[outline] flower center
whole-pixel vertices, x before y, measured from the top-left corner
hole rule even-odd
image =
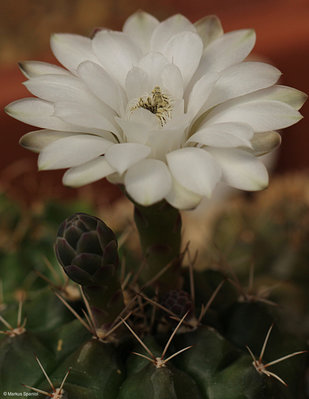
[[[162,127],[167,123],[167,118],[171,118],[172,104],[171,98],[166,94],[164,94],[159,86],[155,86],[152,91],[150,96],[140,97],[135,105],[131,108],[131,112],[139,108],[143,108],[149,111],[155,115],[159,120]]]

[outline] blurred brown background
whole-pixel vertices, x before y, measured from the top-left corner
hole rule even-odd
[[[129,1],[121,0],[0,0],[0,117],[1,134],[0,181],[5,186],[10,179],[10,186],[14,188],[19,178],[30,194],[37,195],[46,191],[46,181],[48,181],[48,194],[74,195],[74,190],[61,188],[61,172],[37,172],[35,166],[37,156],[19,147],[18,142],[21,135],[34,129],[5,115],[2,108],[10,102],[29,95],[21,83],[24,79],[17,66],[18,61],[29,59],[44,60],[54,62],[49,46],[49,38],[52,32],[69,32],[90,35],[95,27],[103,26],[119,30],[128,16],[138,9],[143,9],[162,19],[179,12],[185,15],[193,22],[207,14],[216,14],[221,20],[225,31],[247,28],[255,28],[257,35],[257,42],[254,52],[279,68],[283,73],[281,83],[292,86],[309,94],[309,0],[303,0],[180,0],[133,0]],[[283,140],[276,169],[277,173],[289,170],[309,169],[309,101],[301,110],[305,118],[299,123],[283,132]],[[111,187],[109,199],[117,195],[117,189]],[[100,181],[93,186],[98,187],[107,185]]]

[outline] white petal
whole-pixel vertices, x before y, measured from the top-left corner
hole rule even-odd
[[[253,129],[248,125],[240,123],[222,123],[218,124],[214,124],[200,130],[189,138],[188,142],[194,142],[209,146],[218,147],[238,147],[243,146],[247,147],[252,148],[250,140],[253,136]]]
[[[167,154],[167,162],[173,176],[182,186],[191,191],[202,196],[210,196],[221,175],[221,170],[220,168],[212,156],[204,150],[199,148],[183,148]]]
[[[55,130],[75,131],[74,125],[65,122],[58,118],[54,116],[54,107],[51,103],[35,98],[23,98],[25,99],[18,100],[12,103],[5,107],[5,110],[8,114],[16,119],[33,126]]]
[[[129,168],[125,176],[125,186],[128,193],[136,202],[142,205],[147,206],[151,205],[163,199],[167,195],[171,188],[171,176],[167,167],[166,164],[158,160],[150,159],[145,159]]]
[[[104,69],[112,76],[123,86],[124,86],[126,76],[129,70],[135,65],[141,57],[141,51],[127,35],[121,32],[105,31],[99,31],[92,40],[93,45],[93,49]]]
[[[244,62],[239,64],[231,66],[223,71],[221,76],[217,81],[211,95],[205,107],[209,109],[214,106],[227,100],[240,96],[274,85],[280,77],[281,73],[278,69],[268,64],[257,62]]]
[[[278,101],[262,100],[253,101],[241,103],[234,105],[228,101],[210,111],[206,118],[206,122],[204,126],[216,123],[229,122],[239,122],[249,124],[255,132],[261,132],[271,130],[275,130],[287,127],[298,122],[302,117],[298,111],[286,104]]]
[[[255,156],[261,156],[270,152],[277,148],[280,144],[281,142],[281,138],[280,134],[274,131],[270,131],[268,132],[256,133],[253,137],[251,141]]]
[[[210,72],[201,77],[194,85],[192,89],[189,93],[188,99],[187,101],[188,105],[187,110],[188,113],[192,118],[197,115],[207,100],[209,96],[212,91],[217,79],[218,79],[218,73]]]
[[[70,70],[75,73],[80,63],[84,61],[89,60],[96,62],[98,61],[92,50],[91,39],[78,35],[65,33],[63,34],[56,34],[52,35],[51,40],[51,47],[54,54],[60,63]]]
[[[169,61],[177,66],[181,72],[184,83],[185,87],[189,81],[196,70],[199,64],[203,49],[202,39],[196,33],[188,32],[182,32],[172,37],[168,42],[167,42],[162,51]]]
[[[229,185],[236,188],[245,190],[254,191],[264,189],[268,184],[268,174],[266,169],[262,162],[261,162],[253,155],[246,151],[237,149],[218,149],[210,148],[209,150],[220,164],[222,170],[224,181]]]
[[[244,60],[251,51],[254,46],[256,38],[254,30],[239,30],[227,33],[212,42],[206,49],[201,59],[200,64],[194,76],[194,81],[198,80],[203,75],[211,71],[220,72],[225,69]]]
[[[291,87],[279,85],[274,85],[276,86],[269,87],[247,95],[242,98],[233,100],[233,103],[236,103],[246,101],[253,101],[262,99],[269,100],[280,101],[285,103],[298,110],[302,107],[308,96],[304,93],[298,90]]]
[[[107,176],[106,177],[109,182],[113,184],[120,184],[124,185],[124,175],[120,175],[119,173],[115,172]]]
[[[188,122],[186,115],[183,114],[183,106],[182,101],[179,101],[180,105],[176,100],[174,109],[176,116],[162,128],[157,117],[150,112],[142,108],[133,111],[129,120],[125,119],[116,118],[116,120],[123,130],[124,137],[123,141],[139,143],[148,145],[152,150],[152,157],[159,159],[165,160],[165,153],[179,147],[184,141],[184,132]],[[181,104],[182,106],[182,118],[181,115]]]
[[[130,110],[132,111],[129,116],[129,120],[137,122],[144,126],[144,130],[148,131],[149,130],[154,129],[158,129],[160,126],[160,122],[156,115],[149,111],[141,107],[138,108]]]
[[[39,156],[38,161],[39,170],[45,170],[58,169],[77,166],[80,165],[105,153],[108,148],[114,144],[111,142],[102,138],[90,135],[77,135],[59,139],[44,147]]]
[[[133,100],[137,100],[141,97],[148,96],[152,89],[154,88],[150,86],[148,75],[143,69],[137,67],[133,67],[128,73],[126,78],[125,87],[128,98],[129,101]]]
[[[165,157],[166,153],[172,151],[176,148],[178,148],[183,144],[184,140],[184,133],[185,135],[184,129],[178,128],[173,129],[159,129],[156,131],[150,131],[147,141],[145,142],[152,150],[151,154],[153,158],[160,159],[165,161]]]
[[[30,132],[22,136],[22,137],[18,143],[27,149],[35,152],[39,152],[45,147],[55,141],[66,137],[75,136],[79,133],[73,132],[69,132],[49,130],[44,129],[42,130],[38,130]]]
[[[147,74],[153,81],[155,83],[158,79],[161,74],[162,69],[168,64],[168,60],[161,53],[155,52],[150,52],[142,58],[140,60],[137,66],[144,70]]]
[[[55,115],[64,121],[75,125],[79,126],[85,130],[85,132],[89,132],[88,128],[89,129],[95,129],[95,131],[98,135],[102,131],[110,131],[114,133],[117,137],[120,137],[119,129],[113,121],[108,117],[110,116],[103,107],[104,105],[102,102],[102,113],[99,113],[95,110],[90,107],[76,103],[66,102],[57,102],[55,105]]]
[[[142,123],[132,120],[128,120],[119,118],[115,118],[120,127],[122,128],[124,137],[124,141],[145,144],[149,136],[149,131],[146,129],[145,124],[140,124]]]
[[[99,157],[82,165],[72,168],[65,172],[64,176],[62,181],[64,185],[72,187],[79,187],[96,181],[108,176],[115,172],[115,171],[108,163],[105,159],[105,157]]]
[[[184,84],[181,72],[177,66],[173,64],[167,64],[162,70],[160,78],[160,82],[159,86],[166,90],[174,99],[181,99],[183,96],[183,91]]]
[[[184,112],[184,100],[182,99],[180,100],[174,100],[172,103],[172,107],[171,118],[166,117],[166,122],[162,130],[168,131],[170,129],[175,130],[173,129],[177,129],[183,132],[187,127],[191,121],[191,119],[189,115],[185,113]],[[160,131],[162,127],[160,123]]]
[[[135,143],[121,143],[113,146],[108,149],[105,155],[106,159],[113,168],[116,169],[119,174],[121,174],[130,167],[145,158],[149,155],[151,150],[150,147],[141,144]]]
[[[159,21],[155,17],[145,12],[141,11],[137,11],[137,12],[130,16],[126,21],[123,27],[123,32],[127,34],[136,44],[142,51],[144,53],[148,52],[150,47],[150,40],[153,32],[155,28],[159,25]]]
[[[23,74],[28,78],[44,75],[51,74],[58,74],[63,75],[70,76],[70,72],[69,72],[63,68],[59,67],[59,66],[44,62],[38,61],[25,61],[19,63],[19,66]]]
[[[203,42],[204,48],[205,49],[210,43],[223,35],[223,29],[220,21],[215,15],[212,15],[204,17],[195,23],[194,24],[197,30],[197,32],[200,36]]]
[[[121,87],[111,77],[103,68],[96,64],[89,61],[81,63],[78,69],[78,74],[83,80],[92,92],[101,100],[115,110],[118,114],[123,113],[125,101],[126,103],[125,95]]]
[[[155,29],[152,36],[151,41],[151,50],[161,52],[164,45],[171,37],[179,33],[184,31],[188,31],[196,33],[196,30],[193,24],[186,18],[182,14],[177,14],[172,16],[159,24]]]
[[[100,110],[101,103],[87,88],[83,82],[78,78],[74,76],[67,76],[57,74],[59,75],[46,75],[33,78],[23,83],[31,93],[38,97],[50,102],[69,101],[87,105]]]
[[[192,209],[196,207],[200,202],[203,197],[199,195],[188,190],[182,186],[173,178],[172,183],[172,189],[165,198],[167,202],[168,202],[174,207],[178,209],[185,210]]]

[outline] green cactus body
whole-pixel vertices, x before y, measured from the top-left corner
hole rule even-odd
[[[109,344],[104,344],[95,339],[91,339],[82,344],[77,350],[60,363],[56,370],[51,374],[51,378],[56,387],[60,385],[66,372],[70,369],[70,374],[65,389],[68,399],[98,399],[102,398],[113,399],[117,398],[119,388],[125,376],[125,370],[120,358],[119,354],[115,348]],[[48,385],[45,381],[41,386],[42,389],[48,389]]]
[[[232,399],[272,399],[276,397],[272,392],[272,388],[268,384],[267,377],[259,375],[256,370],[252,366],[252,359],[248,356],[244,356],[228,367],[224,368],[216,373],[206,386],[206,397],[210,399],[223,399],[227,398]]]
[[[274,309],[262,303],[254,302],[241,302],[239,303],[234,303],[227,311],[224,316],[224,324],[225,326],[224,331],[226,336],[237,346],[242,348],[246,345],[250,345],[253,351],[257,351],[261,348],[265,336],[270,325],[275,321],[274,317],[275,317]]]
[[[91,338],[91,334],[82,326],[78,320],[73,320],[69,322],[60,326],[56,329],[48,333],[41,336],[41,340],[47,345],[51,345],[50,348],[53,352],[56,363],[62,362],[70,355],[74,352],[85,342]]]
[[[219,334],[215,331],[204,326],[194,332],[180,335],[176,343],[185,346],[191,343],[193,347],[176,360],[176,365],[189,374],[198,384],[204,398],[211,399],[223,399],[227,398],[234,399],[261,399],[276,398],[279,393],[285,398],[290,398],[289,393],[286,388],[283,395],[280,384],[276,381],[271,381],[264,375],[260,375],[253,366],[251,357],[247,354],[241,351],[236,348]]]
[[[127,378],[120,388],[118,399],[132,399],[137,397],[143,399],[203,399],[197,387],[197,385],[191,377],[185,373],[173,367],[165,366],[167,367],[157,368],[152,364],[148,364],[143,369]]]
[[[134,217],[138,230],[144,257],[146,262],[141,274],[141,281],[146,283],[160,273],[164,267],[170,265],[169,269],[157,279],[156,284],[160,286],[161,290],[166,290],[174,288],[179,288],[180,283],[177,277],[177,270],[181,266],[180,257],[181,231],[181,220],[179,211],[172,207],[167,202],[161,202],[150,207],[143,207],[135,204]]]
[[[37,362],[39,358],[55,389],[59,389],[64,380],[62,399],[304,399],[302,384],[306,366],[305,355],[296,356],[264,368],[267,363],[306,348],[301,335],[297,337],[284,329],[285,324],[281,322],[283,310],[240,293],[237,284],[231,284],[228,271],[208,270],[193,273],[195,296],[192,296],[192,282],[187,271],[180,268],[180,221],[178,212],[161,202],[156,207],[142,208],[136,207],[136,218],[147,266],[137,278],[130,268],[124,277],[119,269],[120,262],[115,235],[103,222],[92,216],[81,214],[74,215],[61,226],[56,244],[56,253],[61,265],[72,283],[65,280],[48,288],[44,280],[28,285],[24,285],[18,273],[19,264],[11,258],[12,276],[19,276],[16,283],[26,297],[20,313],[13,295],[5,294],[1,309],[1,319],[5,334],[0,336],[0,387],[5,391],[30,393],[31,389],[20,384],[47,392],[39,395],[40,399],[55,394]],[[275,326],[260,363],[255,364],[249,350],[258,361],[268,331],[273,322]],[[172,267],[144,291],[143,287],[171,261]],[[203,318],[199,319],[204,307],[222,281],[225,281]],[[22,314],[21,320],[28,318],[23,330],[19,322],[20,334],[12,334],[18,313]],[[286,388],[273,374],[289,384]],[[4,277],[10,273],[10,268],[6,266]],[[13,284],[14,278],[10,278],[8,283]],[[135,271],[141,266],[137,261]],[[85,293],[86,303],[80,293]],[[267,376],[265,370],[274,373]],[[136,254],[129,259],[136,260]]]
[[[185,353],[178,359],[176,357],[175,361],[178,367],[186,371],[196,378],[201,385],[206,384],[207,386],[207,381],[221,368],[231,363],[239,357],[239,352],[226,340],[218,333],[216,331],[205,326],[201,326],[198,330],[188,333],[180,335],[176,340],[178,346],[186,347],[192,344],[192,348]]]
[[[12,337],[6,337],[0,344],[0,386],[3,392],[23,392],[28,390],[23,387],[21,383],[37,386],[42,377],[42,372],[37,366],[34,355],[37,354],[46,365],[47,369],[51,368],[53,364],[53,357],[51,351],[49,351],[33,333],[27,331],[19,335]]]
[[[27,328],[37,333],[48,331],[52,331],[57,328],[72,320],[72,315],[62,304],[52,291],[52,290],[46,287],[46,288],[35,292],[23,306],[23,313],[27,319]]]

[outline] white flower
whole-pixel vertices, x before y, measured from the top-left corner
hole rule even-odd
[[[292,125],[302,118],[298,111],[307,97],[300,91],[276,84],[280,74],[277,69],[265,63],[244,61],[254,46],[255,34],[253,30],[240,30],[224,34],[219,20],[211,15],[193,24],[181,15],[176,15],[160,23],[152,15],[138,11],[126,21],[122,33],[102,29],[91,39],[77,35],[57,34],[51,37],[51,47],[57,59],[66,69],[42,62],[28,61],[21,64],[22,72],[30,79],[24,83],[29,91],[39,98],[26,98],[7,105],[6,111],[14,118],[44,129],[28,133],[20,140],[23,146],[39,153],[38,163],[40,169],[53,169],[68,168],[63,177],[63,184],[76,187],[107,177],[111,182],[124,184],[129,195],[137,202],[146,206],[164,199],[177,208],[184,209],[195,207],[204,195],[209,197],[218,182],[222,181],[233,187],[246,190],[261,190],[268,184],[268,175],[264,165],[257,157],[274,149],[280,142],[280,135],[273,131]]]

